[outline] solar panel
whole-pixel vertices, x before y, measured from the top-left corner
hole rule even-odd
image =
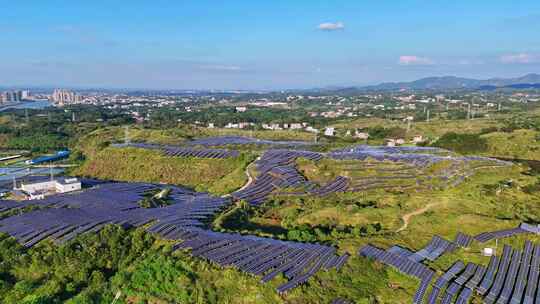
[[[478,293],[481,295],[485,295],[489,289],[490,289],[493,284],[500,262],[500,260],[497,256],[493,255],[490,259],[486,273],[478,289]]]
[[[484,300],[485,303],[490,304],[495,302],[499,295],[503,287],[504,282],[506,277],[512,256],[513,250],[509,245],[505,245],[503,249],[503,253],[499,267],[499,269],[496,275],[493,285],[488,294]]]
[[[531,260],[533,253],[533,246],[530,241],[526,241],[524,248],[523,255],[521,263],[515,284],[515,287],[510,300],[510,304],[517,304],[521,303],[527,283],[527,278],[530,268],[531,264]]]

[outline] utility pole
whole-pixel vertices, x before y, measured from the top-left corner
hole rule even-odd
[[[426,121],[429,122],[430,120],[430,111],[428,108],[427,113],[427,117]]]
[[[124,129],[124,139],[125,145],[129,145],[130,143],[129,130],[129,126],[125,126]]]
[[[469,119],[470,121],[471,117],[471,105],[470,103],[466,104],[468,105],[467,115],[467,119]]]
[[[25,108],[25,118],[26,124],[29,124],[29,115],[28,110],[29,109]]]
[[[75,123],[76,119],[76,117],[75,112],[72,112],[72,122]]]

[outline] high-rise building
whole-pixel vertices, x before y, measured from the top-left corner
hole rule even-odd
[[[22,91],[4,91],[0,96],[0,102],[4,103],[17,102],[21,101],[22,99]]]
[[[51,97],[52,101],[57,104],[59,105],[63,105],[81,102],[83,100],[82,96],[75,93],[71,91],[63,89],[55,89]]]
[[[29,99],[30,95],[30,92],[27,90],[23,90],[21,93],[21,99],[24,100],[25,100]]]

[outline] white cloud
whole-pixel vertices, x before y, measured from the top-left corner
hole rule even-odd
[[[510,54],[504,55],[500,57],[500,62],[507,64],[511,64],[518,63],[523,64],[537,62],[539,58],[536,56],[531,54],[525,53],[520,53],[516,54]]]
[[[336,22],[334,23],[330,22],[326,22],[328,23],[323,23],[319,24],[317,28],[320,30],[327,31],[332,31],[341,30],[345,29],[345,26],[343,22]]]
[[[399,64],[402,65],[429,65],[434,64],[433,60],[430,59],[430,58],[411,55],[403,55],[399,57]]]

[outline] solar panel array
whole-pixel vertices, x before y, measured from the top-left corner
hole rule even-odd
[[[465,234],[461,232],[458,232],[454,241],[455,244],[461,247],[467,248],[468,247],[469,247],[473,240],[473,237],[469,235]]]
[[[81,234],[96,232],[108,224],[117,224],[126,227],[137,227],[150,224],[148,231],[167,239],[180,241],[175,245],[175,249],[190,248],[193,255],[206,259],[222,266],[231,266],[252,274],[262,276],[262,281],[267,282],[282,272],[290,281],[278,287],[280,294],[305,282],[319,271],[332,268],[340,269],[346,262],[349,256],[347,254],[339,256],[333,247],[315,244],[282,241],[266,238],[229,233],[219,233],[205,229],[204,221],[231,203],[230,199],[213,197],[205,193],[200,193],[181,187],[167,186],[171,190],[169,196],[171,204],[160,208],[141,208],[138,203],[147,195],[164,188],[160,185],[137,183],[104,183],[87,190],[72,194],[50,196],[45,199],[24,202],[0,201],[3,211],[19,207],[15,205],[36,206],[43,208],[0,219],[0,232],[4,232],[14,237],[27,248],[33,246],[45,239],[50,239],[60,245]]]
[[[440,162],[451,162],[451,166],[441,170],[432,175],[421,176],[424,179],[413,178],[416,176],[397,176],[396,179],[410,179],[415,182],[416,186],[421,186],[425,183],[422,179],[429,180],[436,179],[440,180],[442,185],[447,186],[456,186],[465,180],[468,176],[472,175],[475,169],[484,165],[495,166],[505,166],[510,164],[510,163],[491,158],[481,157],[462,157],[450,156],[451,152],[440,148],[420,147],[391,147],[359,145],[360,146],[351,147],[334,151],[326,154],[327,157],[340,160],[360,160],[364,161],[369,159],[381,162],[385,161],[406,163],[418,169],[425,168]],[[358,191],[377,186],[380,187],[392,188],[391,185],[385,185],[384,179],[378,178],[373,180],[369,180],[362,184],[356,185],[352,187]],[[425,186],[429,188],[433,186],[429,185]]]
[[[508,303],[513,304],[524,303],[529,304],[540,303],[540,293],[537,292],[540,261],[540,245],[533,245],[530,241],[526,241],[523,250],[514,249],[508,245],[504,246],[500,257],[492,256],[487,267],[469,262],[466,267],[463,262],[458,261],[436,280],[427,299],[427,304],[444,303],[455,303],[464,304],[469,302],[475,292],[484,298],[483,302],[489,304],[498,303]]]
[[[339,270],[347,260],[347,255],[337,256],[334,247],[313,244],[309,244],[276,240],[252,236],[245,236],[237,234],[220,233],[199,229],[191,229],[188,236],[183,236],[184,242],[177,244],[175,248],[191,248],[193,255],[209,260],[223,266],[233,266],[245,272],[255,275],[262,276],[261,282],[265,283],[282,273],[290,280],[277,288],[278,292],[283,293],[305,282],[317,272],[322,269],[335,268]]]
[[[203,226],[202,220],[210,216],[228,204],[227,200],[220,198],[215,198],[203,193],[197,193],[181,187],[171,187],[170,199],[172,200],[172,205],[161,208],[146,209],[140,207],[138,203],[144,198],[144,194],[149,191],[159,189],[157,185],[138,183],[105,183],[88,190],[72,194],[50,196],[42,200],[20,202],[21,205],[41,207],[41,209],[13,216],[0,220],[0,231],[10,234],[27,247],[31,247],[43,239],[50,237],[58,243],[62,243],[71,239],[82,233],[93,231],[98,231],[107,224],[117,224],[137,227],[153,221],[164,223],[172,222],[186,226]],[[7,202],[3,200],[0,204],[3,205]],[[8,202],[11,207],[13,202]]]
[[[468,247],[472,241],[472,237],[469,236],[460,232],[456,236],[454,242],[449,241],[441,237],[436,235],[432,237],[431,241],[423,248],[418,251],[414,252],[410,250],[396,245],[388,249],[389,252],[396,254],[416,262],[420,262],[426,259],[432,262],[445,253],[453,251],[459,247]]]
[[[432,284],[430,292],[425,299],[428,304],[445,303],[457,303],[462,304],[469,303],[475,293],[484,298],[483,302],[487,304],[502,303],[516,304],[521,303],[529,304],[540,303],[539,281],[540,273],[540,246],[527,240],[522,250],[514,249],[508,245],[504,245],[500,256],[492,255],[487,266],[457,261]],[[374,259],[382,263],[396,268],[403,273],[414,276],[420,279],[421,283],[414,296],[413,303],[423,303],[424,296],[434,276],[434,271],[422,264],[420,259],[414,258],[418,253],[396,245],[391,247],[386,251],[367,244],[359,250],[358,254],[365,257]],[[435,236],[426,248],[441,248],[435,244],[447,243],[462,247],[469,246],[472,241],[472,237],[462,233],[458,233],[454,242],[443,241]],[[428,256],[433,250],[426,250],[424,256]]]
[[[349,185],[349,179],[345,177],[341,176],[337,176],[334,180],[319,188],[310,191],[310,193],[320,196],[325,196],[331,194],[331,193],[344,192],[348,189]]]
[[[364,160],[368,158],[374,159],[380,161],[389,161],[410,163],[416,166],[426,166],[435,163],[448,160],[468,162],[473,161],[488,161],[500,165],[507,165],[510,163],[492,158],[474,156],[462,157],[449,156],[452,152],[440,148],[424,147],[395,147],[377,146],[359,145],[357,146],[336,150],[328,154],[329,157],[340,159],[359,159]]]
[[[408,275],[414,276],[421,280],[421,282],[413,298],[413,303],[422,303],[423,299],[428,287],[434,276],[434,271],[422,264],[401,256],[401,255],[390,252],[389,250],[385,251],[367,244],[359,250],[358,254],[362,256],[376,260],[384,264],[389,265]]]
[[[235,136],[221,136],[219,137],[210,137],[197,139],[193,140],[187,144],[192,145],[209,146],[207,147],[215,146],[238,145],[248,145],[252,144],[259,145],[269,145],[287,147],[304,146],[311,145],[314,143],[302,141],[284,141],[266,140],[247,137]]]
[[[524,230],[531,233],[540,234],[540,225],[533,225],[526,223],[521,223],[519,227]]]
[[[408,258],[417,262],[419,262],[425,259],[432,261],[436,260],[439,257],[446,252],[452,247],[453,243],[439,236],[435,235],[427,246],[420,250],[416,252]]]
[[[183,147],[168,145],[162,145],[143,143],[132,143],[128,144],[116,145],[119,147],[132,147],[146,149],[150,149],[162,151],[165,155],[173,157],[184,157],[207,158],[221,159],[226,158],[235,158],[240,155],[239,151],[234,150],[220,149],[199,149],[188,147]]]
[[[298,171],[294,162],[296,159],[301,157],[317,161],[323,157],[320,153],[305,151],[301,151],[277,149],[273,149],[265,152],[260,159],[256,161],[256,168],[259,173],[254,182],[248,187],[232,194],[235,199],[241,199],[255,205],[261,204],[274,190],[295,187],[309,187],[313,186]]]
[[[513,228],[500,230],[489,232],[484,232],[474,236],[474,239],[479,242],[484,243],[494,239],[499,239],[513,236],[525,233],[530,233],[532,232],[525,229],[520,225],[519,227]]]

